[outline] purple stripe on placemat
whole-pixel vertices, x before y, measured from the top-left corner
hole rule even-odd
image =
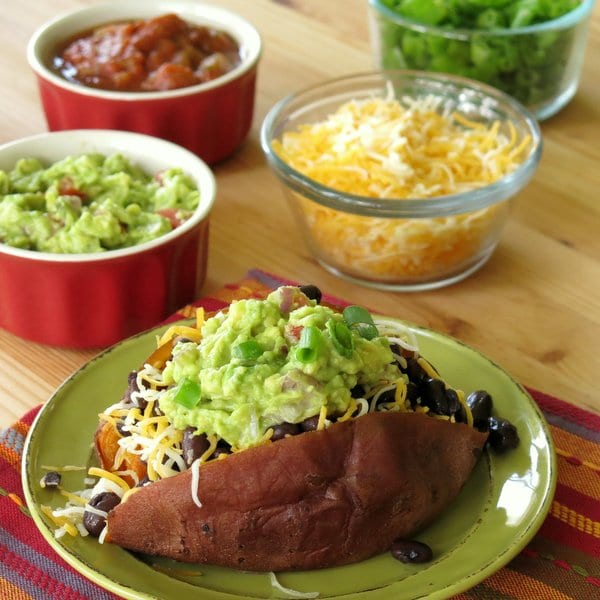
[[[585,428],[592,428],[596,430],[600,430],[600,415],[578,407],[565,401],[549,395],[543,392],[536,392],[537,398],[541,406],[557,415],[571,422],[579,425]]]
[[[595,443],[600,444],[600,432],[591,430],[576,423],[575,423],[567,418],[554,414],[546,410],[542,409],[545,417],[549,424],[565,430],[586,440]]]
[[[545,417],[549,424],[556,426],[589,441],[600,444],[600,417],[592,413],[552,397],[542,392],[531,389],[527,389],[538,404],[543,412]]]
[[[29,574],[23,575],[14,570],[7,562],[7,558],[6,554],[0,546],[0,578],[4,579],[13,585],[19,588],[37,600],[57,600],[57,596],[52,592],[48,592],[31,580]],[[65,600],[63,597],[59,600]]]
[[[105,592],[87,580],[66,570],[63,566],[52,561],[29,546],[16,538],[0,526],[0,548],[3,553],[7,551],[23,559],[51,578],[63,582],[79,594],[86,598],[92,598],[95,600],[107,600],[115,597]],[[9,580],[11,578],[4,575]]]

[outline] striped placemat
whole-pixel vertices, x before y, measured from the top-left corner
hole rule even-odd
[[[477,586],[455,598],[462,600],[557,600],[568,599],[587,600],[600,597],[600,417],[536,390],[529,390],[548,420],[558,456],[558,484],[550,512],[538,533],[524,550],[506,566]],[[9,428],[0,432],[0,600],[84,600],[108,600],[116,597],[92,583],[69,566],[53,551],[38,531],[24,503],[20,475],[20,459],[26,435],[39,407],[29,412]],[[233,300],[250,297],[262,297],[276,286],[290,281],[253,269],[242,282],[226,286],[221,291],[180,310],[170,320],[193,315],[195,305],[202,305],[207,310],[218,310]],[[328,302],[344,305],[340,299],[327,297]]]

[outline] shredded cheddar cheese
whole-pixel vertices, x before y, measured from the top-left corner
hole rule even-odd
[[[407,397],[407,388],[406,381],[401,378],[396,381],[395,403],[399,410],[405,412],[407,409],[405,402]]]
[[[327,420],[326,418],[327,414],[327,406],[323,405],[320,410],[319,415],[317,426],[316,430],[321,430],[325,428]]]
[[[207,438],[209,442],[209,446],[205,452],[199,457],[200,464],[206,461],[214,452],[217,446],[218,440],[217,436],[213,435],[209,435]]]
[[[73,537],[77,536],[78,532],[77,528],[65,517],[55,515],[53,510],[49,506],[45,505],[41,505],[41,511],[50,519],[60,528]]]
[[[198,307],[196,311],[196,323],[195,325],[198,331],[200,332],[205,321],[205,312],[203,307]]]
[[[390,89],[387,96],[347,102],[323,121],[301,126],[296,130],[287,132],[273,144],[279,157],[296,170],[327,187],[353,195],[382,199],[422,199],[458,193],[486,186],[515,170],[527,154],[531,141],[529,137],[519,139],[512,124],[496,122],[489,126],[475,122],[445,108],[442,99],[431,96],[397,100]],[[392,281],[411,277],[426,278],[450,271],[477,253],[508,209],[505,203],[469,213],[432,219],[404,219],[368,217],[340,211],[323,206],[296,194],[314,240],[326,260],[343,271],[358,276]]]
[[[472,428],[474,423],[471,409],[466,401],[464,391],[457,389],[456,392],[459,400],[465,412],[467,420],[467,425]]]
[[[429,377],[436,379],[440,379],[440,376],[430,363],[422,357],[420,356],[417,360],[418,365],[426,372]]]
[[[351,398],[348,408],[344,414],[336,420],[339,422],[342,422],[350,419],[355,411],[357,407],[357,401],[353,398]]]
[[[136,487],[130,489],[126,491],[121,499],[121,503],[122,503],[126,502],[129,497],[140,490],[142,488],[138,487]]]
[[[87,504],[88,500],[77,494],[68,491],[61,487],[59,492],[68,499],[71,504],[81,505],[83,506]]]
[[[177,336],[189,339],[197,343],[201,340],[201,334],[198,328],[181,325],[174,325],[169,327],[159,339],[157,344],[160,346],[164,344],[169,340]]]
[[[129,491],[130,487],[124,480],[113,472],[108,471],[97,467],[90,467],[87,473],[91,476],[108,479],[117,485],[125,491]]]

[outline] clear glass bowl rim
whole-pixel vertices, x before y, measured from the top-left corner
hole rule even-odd
[[[564,29],[574,26],[589,16],[596,0],[584,0],[574,9],[558,18],[533,25],[510,29],[506,28],[486,29],[448,29],[417,22],[403,17],[381,3],[381,0],[368,0],[370,7],[398,25],[423,33],[435,34],[445,37],[462,40],[470,39],[473,35],[484,36],[515,36],[540,33],[545,31],[557,29]]]
[[[268,162],[275,173],[290,189],[320,204],[336,210],[364,216],[383,218],[436,218],[476,211],[506,200],[516,194],[532,177],[540,160],[543,146],[541,131],[538,122],[532,113],[519,102],[500,90],[479,82],[458,76],[439,73],[407,70],[377,70],[349,75],[327,80],[300,90],[281,99],[269,111],[263,121],[260,132],[260,142]],[[480,94],[491,97],[502,106],[507,106],[520,115],[532,138],[531,152],[519,167],[490,185],[465,192],[431,198],[377,198],[348,194],[321,184],[291,167],[276,154],[271,144],[281,116],[289,105],[322,89],[331,92],[333,87],[353,82],[383,81],[394,78],[413,80],[429,80],[472,90]]]

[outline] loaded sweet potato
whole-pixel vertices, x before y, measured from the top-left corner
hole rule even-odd
[[[493,436],[499,450],[515,446],[519,439],[513,425],[492,415],[491,396],[480,390],[468,397],[446,384],[433,366],[420,355],[412,332],[394,320],[376,319],[356,305],[342,311],[320,303],[320,292],[312,286],[301,288],[285,286],[263,299],[240,300],[206,320],[201,312],[197,327],[173,326],[159,340],[158,347],[138,370],[132,372],[123,398],[102,412],[94,443],[100,467],[89,470],[99,481],[89,493],[82,527],[92,535],[131,550],[188,562],[214,564],[247,570],[270,571],[319,568],[356,562],[390,549],[395,541],[410,539],[452,503],[467,480],[486,443],[491,424],[503,434]]]

